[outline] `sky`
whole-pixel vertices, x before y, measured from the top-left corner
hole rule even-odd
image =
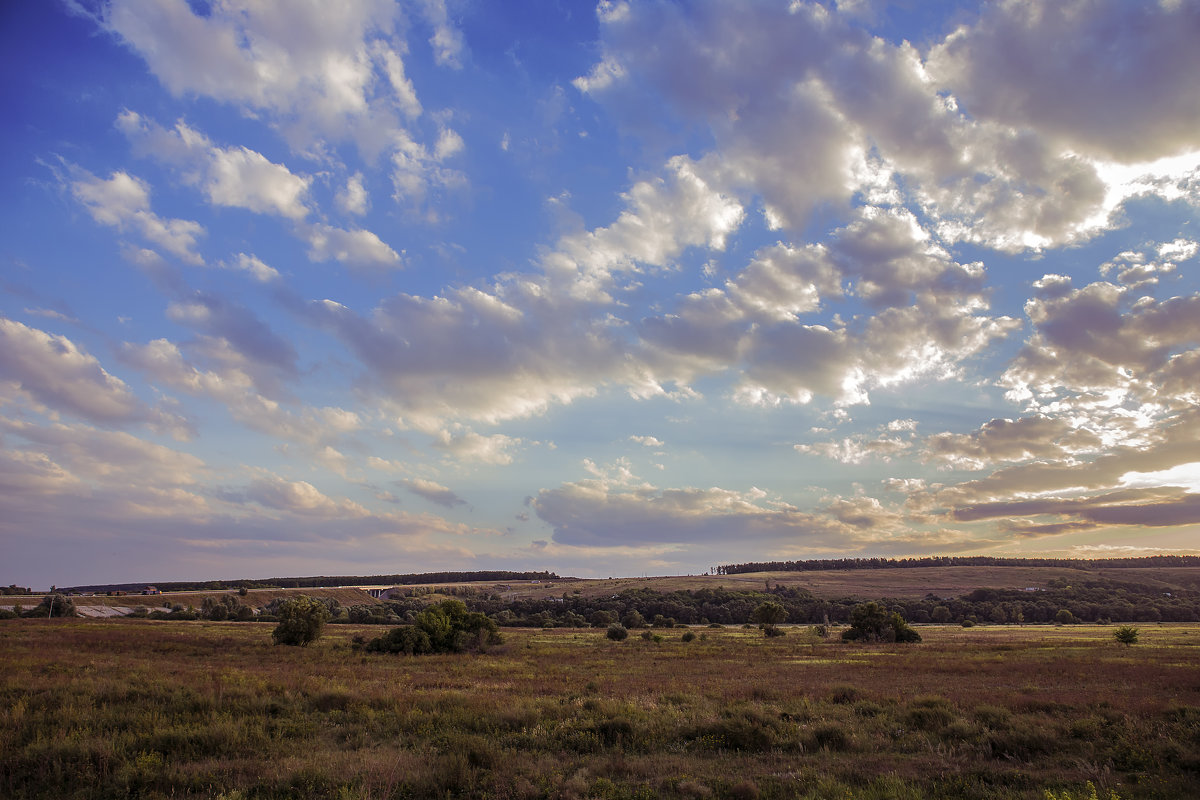
[[[0,583],[26,585],[493,569],[544,570],[584,577],[705,573],[713,565],[777,559],[946,555],[1094,557],[1200,553],[1200,1],[1002,0],[995,2],[488,2],[473,0],[8,0],[0,19]]]

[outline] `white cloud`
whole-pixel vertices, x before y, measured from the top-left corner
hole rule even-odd
[[[608,302],[613,273],[637,271],[643,266],[666,267],[688,247],[703,246],[719,250],[724,248],[726,239],[741,223],[744,211],[735,200],[707,183],[694,163],[685,157],[675,157],[667,165],[663,177],[638,181],[622,197],[626,208],[610,226],[569,234],[560,239],[554,251],[542,258],[542,266],[552,280],[565,282],[571,294],[581,300]]]
[[[107,372],[96,358],[64,336],[51,334],[10,319],[0,318],[0,398],[13,399],[23,396],[51,414],[66,413],[101,425],[146,424],[169,431],[180,438],[188,434],[183,422],[172,414],[148,406],[140,401],[125,382]]]
[[[117,126],[131,141],[137,150],[182,169],[185,182],[199,186],[213,205],[243,208],[258,213],[280,216],[296,222],[302,221],[310,212],[306,202],[312,178],[293,174],[285,165],[272,162],[260,153],[242,146],[224,148],[216,146],[203,134],[179,120],[174,129],[168,130],[132,111],[126,109],[118,116]]]
[[[394,30],[396,7],[391,1],[361,0],[339,4],[337,8],[316,4],[298,6],[231,0],[213,6],[207,15],[199,15],[183,0],[112,0],[105,13],[106,24],[146,60],[152,72],[176,95],[197,94],[274,114],[295,128],[294,136],[309,131],[342,139],[350,134],[350,122],[386,110],[389,98],[375,98],[372,55],[384,52],[381,38]]]
[[[285,166],[268,161],[263,155],[244,147],[214,149],[205,190],[213,204],[244,208],[258,213],[273,214],[297,221],[304,219],[309,214],[304,199],[312,179],[293,175]]]
[[[299,515],[312,515],[324,517],[332,517],[337,516],[350,518],[367,515],[366,510],[357,504],[347,500],[337,501],[325,495],[311,484],[305,481],[290,481],[274,475],[253,480],[246,490],[246,498],[267,508]]]
[[[256,280],[263,283],[270,282],[279,279],[279,272],[254,255],[239,253],[230,268],[247,272]]]
[[[374,233],[364,229],[343,229],[321,223],[305,225],[300,230],[301,234],[308,242],[310,247],[308,255],[312,260],[320,262],[334,260],[356,267],[394,269],[402,266],[401,256]]]
[[[638,435],[631,435],[628,440],[646,447],[660,448],[664,446],[664,442],[652,436]]]
[[[470,430],[462,430],[455,432],[441,430],[436,433],[433,446],[459,461],[498,465],[512,464],[513,460],[512,450],[522,445],[522,440],[502,434],[482,435]]]
[[[73,166],[71,170],[73,178],[70,187],[73,194],[97,222],[124,230],[133,229],[145,239],[188,263],[203,264],[203,259],[195,250],[198,238],[205,234],[204,228],[194,221],[178,219],[163,219],[150,210],[150,188],[145,182],[123,171],[115,171],[106,181],[85,170]]]
[[[369,208],[369,197],[363,182],[363,176],[361,172],[357,172],[348,179],[344,187],[338,194],[336,199],[339,207],[344,213],[361,216],[365,214]]]
[[[447,508],[453,508],[460,505],[467,505],[465,501],[449,488],[431,480],[415,478],[399,482],[402,486],[412,493],[429,501]]]
[[[847,209],[862,195],[874,202],[913,202],[920,206],[946,242],[967,241],[1007,250],[1048,247],[1083,239],[1115,225],[1118,206],[1134,193],[1130,175],[1121,180],[1107,161],[1142,161],[1200,150],[1193,121],[1199,93],[1191,86],[1193,48],[1176,47],[1198,23],[1189,11],[1138,10],[1116,1],[1094,5],[1079,0],[1067,3],[1000,3],[989,6],[977,28],[961,28],[925,60],[912,45],[887,43],[816,4],[745,7],[714,3],[682,8],[665,5],[623,6],[620,14],[601,14],[602,53],[591,73],[575,83],[635,127],[663,118],[665,131],[650,132],[673,141],[672,126],[697,126],[713,137],[712,150],[695,158],[706,182],[748,205],[757,198],[771,226],[801,232],[816,209]],[[946,86],[999,98],[1029,99],[1032,105],[1012,115],[993,111],[1004,102],[960,108]],[[1110,25],[1121,32],[1113,46],[1131,67],[1120,67],[1091,41]],[[1179,181],[1155,186],[1142,180],[1140,190],[1168,194]],[[1021,72],[1029,66],[1043,78],[1032,85]],[[1076,93],[1076,75],[1083,76],[1084,91]],[[1118,87],[1119,95],[1110,101],[1109,82]],[[1013,59],[1012,51],[1037,54]]]
[[[455,68],[461,67],[461,57],[464,46],[461,32],[450,23],[445,0],[421,0],[420,6],[426,20],[434,29],[429,41],[433,49],[435,60],[440,65]]]
[[[305,445],[316,460],[324,459],[344,471],[347,461],[328,444],[361,429],[363,421],[356,412],[336,407],[316,408],[304,405],[293,409],[255,390],[256,385],[275,386],[269,375],[264,379],[254,363],[227,347],[225,340],[207,341],[191,348],[215,365],[213,369],[203,371],[187,361],[178,346],[164,339],[158,339],[141,346],[127,344],[121,353],[125,362],[144,371],[156,381],[177,391],[213,399],[225,405],[233,419],[246,427],[279,439]]]

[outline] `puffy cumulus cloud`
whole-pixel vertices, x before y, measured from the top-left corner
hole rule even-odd
[[[148,67],[169,90],[178,95],[196,94],[274,115],[303,132],[348,139],[351,123],[385,113],[397,102],[394,95],[381,95],[375,73],[381,59],[401,57],[385,41],[395,28],[397,7],[387,0],[362,0],[342,4],[336,9],[319,4],[262,3],[234,0],[212,5],[207,14],[199,14],[184,0],[112,0],[103,11],[103,23],[146,60]]]
[[[348,500],[335,501],[306,481],[290,481],[277,476],[269,476],[252,480],[245,492],[245,498],[267,508],[292,514],[350,518],[367,516],[368,512],[360,505]]]
[[[625,207],[612,225],[565,235],[558,242],[555,249],[542,258],[542,267],[552,280],[566,282],[575,298],[598,302],[611,301],[610,292],[613,273],[634,272],[644,267],[666,267],[688,247],[701,246],[719,250],[724,248],[726,239],[741,223],[744,211],[738,202],[707,182],[690,158],[678,156],[668,161],[663,176],[637,181],[622,197]]]
[[[231,263],[227,264],[227,268],[243,271],[249,274],[257,281],[264,283],[272,282],[278,279],[280,275],[278,271],[265,263],[255,255],[243,253],[239,253]]]
[[[644,447],[659,448],[664,447],[664,442],[653,436],[641,435],[630,435],[629,440]]]
[[[106,371],[97,359],[64,336],[52,334],[0,316],[0,398],[10,401],[24,399],[34,404],[36,408],[54,415],[67,414],[106,426],[144,424],[171,433],[178,438],[186,438],[189,432],[183,420],[163,409],[149,407],[139,399],[124,381]]]
[[[1026,304],[1026,311],[1036,330],[1001,378],[1010,398],[1040,408],[1056,403],[1118,407],[1129,401],[1154,402],[1177,405],[1178,401],[1158,391],[1155,375],[1185,368],[1200,339],[1200,295],[1175,296],[1161,301],[1128,288],[1101,281],[1076,289],[1067,278],[1049,274],[1035,284],[1037,292]]]
[[[1143,251],[1125,251],[1100,266],[1100,275],[1107,276],[1115,271],[1117,281],[1128,286],[1141,288],[1158,282],[1160,275],[1175,271],[1179,263],[1194,258],[1200,245],[1196,242],[1188,239],[1180,238],[1158,244],[1153,258]]]
[[[928,437],[923,443],[923,453],[926,458],[953,468],[980,470],[999,463],[1043,459],[1062,459],[1100,452],[1104,445],[1103,437],[1065,417],[1053,417],[1039,414],[1017,419],[993,419],[972,433],[964,434],[941,433]]]
[[[431,480],[420,478],[407,479],[398,483],[410,492],[428,501],[447,508],[451,508],[461,505],[466,505],[466,501],[449,488]]]
[[[748,266],[726,283],[725,292],[733,305],[744,315],[779,321],[796,320],[802,315],[820,310],[822,297],[839,297],[843,295],[842,272],[831,257],[826,246],[817,244],[799,247],[779,243],[756,252]]]
[[[973,29],[963,28],[925,57],[908,43],[895,45],[867,33],[851,18],[814,3],[745,6],[715,2],[692,4],[687,10],[667,4],[603,4],[600,10],[602,51],[596,67],[574,85],[619,113],[632,124],[670,114],[668,126],[698,127],[713,138],[712,150],[696,159],[700,176],[746,206],[757,199],[772,227],[803,230],[816,208],[848,208],[860,200],[916,203],[947,242],[968,241],[1008,250],[1047,247],[1083,238],[1109,227],[1119,203],[1138,192],[1179,193],[1179,168],[1166,170],[1173,178],[1158,186],[1157,166],[1140,177],[1112,172],[1113,147],[1084,147],[1098,131],[1121,130],[1136,139],[1143,126],[1154,127],[1150,145],[1135,154],[1141,161],[1195,147],[1193,89],[1165,115],[1142,118],[1124,100],[1109,105],[1103,76],[1119,69],[1132,99],[1145,78],[1160,86],[1191,85],[1193,55],[1156,48],[1186,39],[1195,12],[1146,12],[1150,28],[1123,28],[1118,51],[1130,64],[1108,58],[1107,48],[1064,32],[1072,18],[1093,38],[1117,17],[1140,15],[1114,2],[1100,4],[1099,20],[1085,19],[1090,2],[1001,4]],[[1018,74],[1027,62],[1011,58],[1004,43],[994,48],[1006,69],[980,67],[977,83],[1014,98],[1070,95],[1077,70],[1098,90],[1070,102],[1037,101],[1039,114],[990,115],[968,103],[965,113],[946,87],[974,88],[958,55],[970,60],[972,36],[984,36],[996,19],[1043,16],[1062,21],[1064,26],[1024,30],[1026,45],[1040,51],[1033,63],[1061,72],[1030,91],[1030,82]],[[1093,125],[1095,116],[1122,113],[1120,125]],[[1074,56],[1065,64],[1054,57],[1060,38]],[[1146,93],[1161,102],[1175,102],[1172,88]],[[1048,111],[1073,107],[1090,112],[1054,115]],[[1174,16],[1184,30],[1166,31]],[[662,140],[678,141],[676,127]]]
[[[576,307],[549,296],[536,281],[521,281],[497,287],[494,293],[463,287],[446,297],[423,298],[402,294],[385,299],[368,318],[330,300],[309,304],[307,315],[314,323],[331,331],[355,353],[364,366],[363,386],[386,401],[406,425],[437,430],[442,419],[469,418],[492,422],[537,414],[550,406],[594,393],[596,385],[629,372],[623,348],[606,320],[589,318],[592,309]]]
[[[200,13],[184,0],[108,0],[100,22],[145,59],[152,73],[176,95],[197,94],[232,104],[280,129],[294,150],[324,158],[342,141],[353,141],[370,162],[385,154],[392,160],[397,199],[420,207],[429,188],[465,186],[465,175],[443,164],[463,149],[463,139],[440,119],[419,131],[431,135],[423,142],[414,126],[425,113],[403,63],[407,47],[401,35],[409,29],[395,0],[354,0],[334,8],[318,3],[293,4],[252,0],[225,0]],[[303,217],[302,191],[308,188],[253,151],[238,148],[213,152],[210,185],[215,202],[232,202],[298,219]],[[445,66],[456,66],[463,42],[440,1],[424,0],[418,10],[433,30],[434,57]],[[352,189],[341,204],[346,213],[362,213],[364,195]]]
[[[115,171],[106,181],[79,167],[72,167],[70,186],[72,194],[88,211],[96,222],[122,230],[133,230],[147,240],[187,263],[202,264],[204,259],[196,252],[197,240],[206,233],[200,224],[190,220],[161,218],[150,208],[150,188],[144,181],[123,171]]]
[[[292,174],[284,165],[272,163],[261,154],[244,147],[213,150],[205,191],[211,202],[217,205],[245,208],[258,213],[273,214],[296,220],[302,219],[309,213],[304,201],[311,179]]]
[[[402,266],[401,256],[373,232],[363,229],[343,229],[321,223],[300,226],[299,233],[309,244],[309,258],[318,262],[334,260],[351,266],[367,269],[394,269]]]
[[[339,208],[345,213],[360,216],[367,213],[369,206],[369,196],[363,182],[363,176],[361,172],[357,172],[348,179],[345,185],[338,193],[336,199]]]
[[[1200,135],[1194,122],[1200,114],[1200,88],[1193,78],[1200,70],[1200,54],[1194,44],[1200,33],[1200,9],[1192,2],[1127,3],[1120,0],[1038,0],[1034,2],[1008,1],[985,5],[978,21],[961,27],[929,53],[929,70],[939,82],[953,90],[973,117],[993,119],[1016,128],[1030,128],[1061,141],[1067,148],[1120,161],[1145,161],[1200,148]]]
[[[866,402],[870,390],[927,376],[942,378],[957,374],[963,361],[1020,326],[1014,319],[986,315],[982,264],[958,264],[923,231],[909,211],[866,207],[825,243],[798,248],[780,244],[759,251],[746,268],[723,286],[685,296],[671,312],[637,323],[651,371],[661,379],[688,382],[697,375],[734,368],[740,373],[734,393],[742,400],[759,404],[806,403],[820,395],[844,404]],[[829,322],[817,316],[827,300],[860,297],[878,313]]]
[[[213,145],[206,136],[180,121],[173,130],[167,130],[127,109],[118,117],[118,125],[142,152],[181,168],[185,182],[198,186],[214,205],[245,208],[250,211],[282,217],[295,223],[294,233],[309,244],[309,259],[319,262],[334,260],[354,266],[372,268],[395,268],[401,265],[400,255],[376,234],[366,229],[343,229],[321,222],[309,222],[308,196],[312,178],[293,174],[285,165],[272,163],[259,153],[243,147],[223,148]],[[360,215],[367,211],[367,196],[361,173],[355,173],[335,200],[345,213]],[[239,256],[239,266],[255,269],[256,278],[263,272],[252,263],[246,266]]]
[[[436,432],[432,446],[458,461],[497,465],[511,464],[514,459],[512,451],[523,444],[522,440],[502,434],[484,435],[460,428],[454,431],[444,429]]]

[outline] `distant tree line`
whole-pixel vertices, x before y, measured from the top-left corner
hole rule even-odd
[[[778,604],[787,615],[778,621],[795,624],[850,623],[853,609],[863,601],[855,598],[822,599],[801,588],[778,586],[764,591],[728,590],[721,587],[663,592],[642,588],[592,598],[565,592],[562,597],[506,599],[485,591],[456,593],[470,611],[484,613],[503,627],[604,627],[617,622],[628,628],[683,625],[753,623],[756,608],[767,602]],[[1003,624],[1071,622],[1200,622],[1200,591],[1180,590],[1165,592],[1159,587],[1099,579],[1073,581],[1055,579],[1044,590],[979,589],[961,597],[881,598],[878,602],[889,614],[894,612],[913,623],[990,623]],[[398,619],[412,621],[429,603],[421,594],[394,599],[377,606],[351,607],[345,621],[386,623]]]
[[[399,574],[364,576],[319,576],[195,582],[157,582],[152,584],[163,592],[204,591],[221,591],[233,589],[318,588],[339,586],[425,584],[488,581],[525,581],[564,580],[554,573],[543,571],[515,572],[511,571],[483,570],[469,571]],[[128,583],[68,587],[62,591],[100,593],[112,591],[141,592],[147,583]]]
[[[915,568],[920,567],[969,566],[1055,567],[1085,569],[1110,568],[1200,567],[1200,556],[1161,555],[1134,558],[1082,559],[1030,558],[1011,558],[984,556],[945,556],[895,559],[885,558],[846,558],[788,561],[750,562],[712,567],[712,574],[727,575],[763,572]]]

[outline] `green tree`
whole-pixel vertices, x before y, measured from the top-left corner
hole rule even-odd
[[[1074,614],[1069,609],[1063,608],[1057,612],[1054,618],[1055,622],[1061,624],[1074,624],[1077,620]]]
[[[1131,626],[1122,626],[1117,629],[1113,635],[1116,641],[1128,647],[1138,642],[1139,629]]]
[[[870,642],[918,642],[922,639],[917,631],[910,627],[898,612],[890,612],[884,607],[872,601],[856,606],[851,612],[850,628],[842,634],[843,640],[858,640]]]
[[[621,619],[622,624],[628,629],[641,628],[645,626],[646,622],[642,614],[635,609],[627,612]]]
[[[331,616],[328,605],[321,600],[305,596],[291,598],[280,604],[276,615],[279,621],[272,634],[275,644],[281,644],[297,646],[306,646],[317,640],[321,635],[324,626]]]
[[[595,627],[606,627],[611,624],[617,622],[617,616],[614,612],[606,610],[597,610],[592,613],[590,617],[591,624]]]
[[[757,622],[766,636],[776,636],[782,633],[776,626],[787,620],[788,611],[779,603],[772,601],[768,601],[759,605],[753,612],[751,616],[752,621]]]

